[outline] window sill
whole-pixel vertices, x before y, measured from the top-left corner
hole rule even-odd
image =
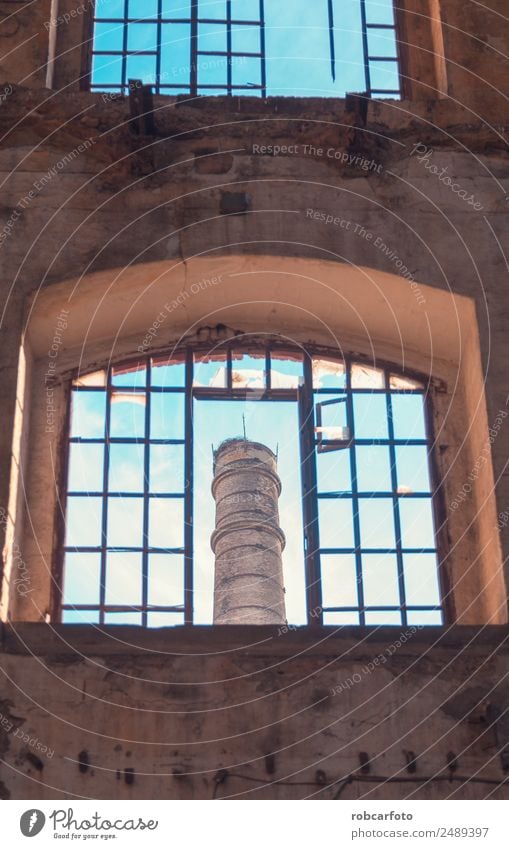
[[[90,656],[161,655],[215,656],[219,654],[235,654],[245,656],[269,656],[286,658],[302,654],[355,661],[364,660],[368,661],[383,653],[390,659],[391,653],[418,659],[424,655],[446,652],[455,655],[464,650],[486,652],[486,648],[509,652],[509,625],[426,627],[411,634],[411,628],[395,627],[337,627],[231,626],[186,626],[163,629],[146,629],[130,626],[104,626],[100,629],[92,625],[55,625],[43,623],[2,623],[0,653],[70,659],[73,654],[77,659]],[[402,644],[389,654],[388,649],[398,641]]]

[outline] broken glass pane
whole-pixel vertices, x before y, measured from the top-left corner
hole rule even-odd
[[[346,384],[346,371],[344,362],[340,361],[318,358],[313,358],[312,364],[313,378],[313,389],[337,389],[344,388]]]
[[[351,384],[352,388],[379,389],[384,388],[385,384],[385,378],[383,370],[370,367],[366,365],[353,363],[351,367]]]
[[[416,379],[397,374],[390,374],[390,388],[397,390],[416,390],[424,388],[424,384]]]

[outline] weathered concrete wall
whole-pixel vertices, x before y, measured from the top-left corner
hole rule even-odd
[[[81,360],[81,367],[135,352],[146,329],[134,324],[131,349],[120,324],[157,301],[132,300],[123,278],[140,270],[149,291],[161,269],[161,288],[172,265],[182,267],[188,288],[198,281],[189,269],[195,256],[220,274],[215,257],[238,258],[241,275],[233,314],[238,330],[292,329],[300,344],[328,336],[356,351],[402,363],[420,361],[408,338],[428,336],[430,370],[445,383],[436,398],[435,423],[448,422],[437,434],[437,464],[451,498],[466,484],[472,491],[443,528],[456,576],[467,566],[469,592],[492,588],[481,524],[509,551],[509,487],[506,420],[494,427],[508,400],[507,266],[504,254],[509,192],[507,168],[507,25],[505,1],[405,0],[398,4],[409,13],[403,36],[412,56],[406,101],[398,102],[231,98],[187,102],[155,97],[155,135],[138,135],[130,123],[128,100],[79,92],[86,17],[80,13],[51,29],[49,0],[23,7],[0,1],[0,255],[2,262],[0,507],[11,513],[10,552],[17,539],[32,582],[37,610],[18,604],[16,617],[44,619],[49,605],[55,532],[53,511],[37,534],[29,520],[21,534],[25,498],[43,514],[55,494],[52,462],[59,463],[58,446],[47,440],[45,461],[20,476],[18,466],[45,434],[29,432],[29,417],[39,422],[45,406],[45,335],[29,339],[37,355],[31,387],[18,383],[19,349],[39,290],[46,290],[50,331],[69,291],[60,281],[76,281],[76,293],[95,286],[107,305],[98,301],[93,345],[87,346],[79,305],[59,350],[59,374]],[[159,634],[127,629],[103,636],[87,629],[19,625],[3,629],[0,752],[3,759],[0,794],[12,798],[92,797],[97,798],[209,798],[213,795],[274,798],[333,797],[339,779],[357,775],[343,790],[345,797],[481,798],[507,796],[493,731],[486,720],[486,702],[508,709],[506,629],[419,631],[393,650],[398,635],[385,630],[345,632],[190,630]],[[356,279],[372,287],[371,307],[356,310],[365,346],[356,348],[351,331]],[[279,258],[321,260],[334,267],[311,278],[292,265],[291,294]],[[438,314],[419,299],[421,290],[465,296],[476,309],[460,311],[455,296]],[[214,289],[207,289],[188,312],[215,329]],[[170,315],[160,342],[173,343],[185,324],[187,306],[180,304]],[[369,335],[374,311],[396,310],[392,336]],[[401,275],[410,305],[393,284],[368,269]],[[370,774],[359,779],[360,751],[374,759]],[[61,383],[54,389],[61,432],[65,397]],[[417,755],[417,772],[406,772],[407,751]],[[450,783],[449,752],[458,757],[458,768]],[[337,305],[346,291],[352,299],[342,314]],[[238,280],[229,265],[225,292]],[[439,360],[434,360],[437,331],[442,339]],[[105,333],[118,318],[119,337]],[[61,0],[61,14],[78,6]],[[169,274],[168,291],[176,298],[175,281]],[[475,773],[489,783],[466,782]],[[48,56],[58,55],[48,74]],[[249,303],[262,292],[264,304]]]
[[[463,417],[449,415],[450,432],[441,439],[438,464],[451,482],[451,463],[457,477],[448,502],[474,474],[473,494],[467,496],[478,522],[489,514],[490,534],[498,538],[496,513],[506,513],[509,500],[505,419],[487,450],[492,455],[497,504],[494,517],[486,509],[493,485],[479,483],[477,465],[487,440],[481,435],[463,446],[466,454],[460,465],[448,453],[463,441],[464,423],[486,406],[486,424],[492,427],[507,401],[506,268],[502,251],[509,195],[504,154],[504,129],[471,123],[471,113],[448,100],[426,105],[415,103],[369,103],[366,119],[346,101],[221,99],[213,105],[206,99],[190,104],[156,97],[156,137],[141,137],[131,132],[127,100],[103,100],[100,95],[52,95],[18,88],[4,101],[0,113],[4,133],[0,161],[4,180],[2,249],[7,284],[2,403],[6,421],[11,422],[15,407],[16,373],[26,297],[61,280],[77,279],[76,294],[94,272],[112,272],[98,283],[105,296],[123,283],[123,273],[151,263],[189,264],[194,256],[211,262],[210,273],[218,271],[216,258],[225,255],[265,257],[264,273],[270,272],[271,256],[325,260],[337,265],[337,281],[329,282],[331,302],[342,295],[342,279],[352,267],[361,266],[405,276],[411,306],[400,306],[396,323],[415,321],[416,334],[432,335],[429,309],[419,296],[421,284],[470,298],[476,307],[482,373],[476,397]],[[298,316],[301,328],[299,343],[318,339],[310,320],[327,328],[329,337],[354,352],[339,315],[330,326],[330,309],[323,301],[322,278],[294,277],[294,295],[284,289],[257,329],[266,333],[268,323],[295,328]],[[456,540],[470,540],[472,570],[482,544],[473,519],[462,509],[455,512],[448,544],[456,552]],[[473,340],[457,334],[457,307],[451,298],[451,344],[460,346],[462,368],[468,372]],[[170,314],[163,338],[174,344],[188,306]],[[1,469],[10,467],[11,428],[0,431]],[[236,328],[242,331],[254,312],[251,305],[235,316]],[[308,311],[306,287],[313,293],[320,286],[320,308]],[[367,352],[380,356],[384,339],[366,337]],[[505,557],[509,552],[509,522],[499,522]],[[116,356],[118,336],[105,341],[103,357]],[[80,368],[100,360],[99,348],[89,348]],[[40,403],[44,377],[34,382],[32,403]],[[407,349],[394,346],[391,361],[405,363]],[[447,402],[458,393],[454,376],[447,384]],[[252,280],[247,269],[239,284],[239,296]],[[357,314],[360,327],[371,309],[368,302]],[[7,479],[4,475],[0,504],[8,504]],[[205,326],[224,320],[211,310]],[[43,492],[49,482],[40,478],[38,486]],[[60,353],[64,358],[67,341],[65,334]],[[80,323],[79,310],[69,323]],[[203,293],[204,306],[211,291]],[[46,557],[44,571],[52,566]]]
[[[207,799],[212,797],[298,799],[306,798],[331,799],[348,775],[361,776],[343,788],[343,798],[509,798],[509,786],[497,787],[506,778],[487,712],[488,703],[506,712],[509,700],[507,628],[406,631],[398,629],[318,629],[254,628],[178,629],[158,632],[124,628],[97,629],[25,625],[4,629],[0,661],[4,672],[0,700],[1,793],[8,798],[160,798]],[[360,773],[362,751],[370,761],[369,774]],[[407,761],[415,758],[415,771],[407,771]],[[456,759],[456,771],[451,774],[447,763]]]
[[[0,1],[0,84],[17,83],[34,88],[43,88],[46,82],[48,57],[50,53],[50,40],[51,0],[42,0],[29,4]],[[3,84],[0,90],[0,97],[5,89]]]

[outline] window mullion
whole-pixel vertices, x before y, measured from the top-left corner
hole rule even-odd
[[[102,497],[103,501],[102,510],[101,545],[100,580],[100,625],[104,624],[104,615],[106,580],[107,542],[108,508],[108,489],[110,454],[110,434],[112,391],[112,367],[110,366],[107,371],[106,399],[105,422],[105,441],[103,467],[103,490]]]
[[[158,0],[157,17],[157,39],[156,72],[156,94],[160,94],[161,70],[162,35],[162,0]]]
[[[191,26],[190,49],[190,93],[193,97],[197,95],[198,79],[198,68],[197,63],[198,59],[197,55],[198,49],[198,0],[191,0]]]
[[[260,41],[261,63],[261,84],[262,88],[261,93],[263,98],[266,98],[267,94],[266,84],[266,54],[265,31],[265,17],[264,0],[260,0]]]
[[[227,10],[227,94],[232,95],[232,21],[231,0],[227,0],[226,6]]]
[[[124,0],[124,16],[123,39],[123,45],[122,66],[121,79],[122,93],[124,93],[127,85],[127,60],[128,38],[128,24],[129,4],[130,0]]]
[[[146,362],[146,383],[145,388],[146,394],[145,415],[144,464],[143,499],[143,504],[142,579],[142,624],[145,628],[148,623],[148,571],[149,555],[148,557],[149,543],[150,481],[150,446],[151,424],[151,363],[149,357]]]
[[[399,510],[399,500],[397,491],[398,487],[396,463],[396,454],[394,442],[394,427],[392,401],[389,383],[389,375],[386,371],[385,376],[387,392],[386,396],[388,427],[392,493],[395,535],[398,578],[399,591],[400,597],[400,604],[403,626],[407,625],[406,595],[405,591],[401,533],[401,524]]]
[[[186,355],[185,400],[185,469],[184,542],[185,552],[184,593],[185,625],[192,625],[194,617],[194,519],[193,515],[194,463],[193,393],[194,365],[193,351],[188,349]]]
[[[304,555],[305,561],[306,589],[307,625],[323,625],[323,612],[321,580],[317,487],[316,458],[313,403],[314,405],[312,362],[310,357],[304,355],[304,382],[299,393],[299,418],[303,512],[305,547]]]
[[[347,425],[352,436],[352,444],[349,449],[352,492],[352,509],[357,587],[359,610],[359,625],[365,626],[365,607],[362,568],[360,524],[357,473],[356,455],[355,448],[355,426],[351,380],[351,363],[345,361],[346,375],[347,415]]]
[[[362,27],[362,36],[364,59],[364,63],[366,87],[366,92],[369,98],[371,96],[371,85],[369,61],[369,51],[367,33],[367,24],[365,0],[360,0],[361,25]]]

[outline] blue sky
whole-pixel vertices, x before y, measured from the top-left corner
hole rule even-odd
[[[286,536],[286,545],[283,555],[283,564],[287,612],[292,623],[305,622],[305,580],[304,575],[302,513],[297,406],[295,402],[233,402],[195,401],[195,427],[203,436],[197,444],[195,453],[196,473],[201,482],[195,490],[195,524],[200,530],[197,535],[195,556],[196,562],[196,608],[197,621],[211,621],[214,557],[210,547],[210,538],[215,522],[215,511],[210,489],[212,481],[212,446],[217,447],[225,438],[242,435],[244,415],[248,438],[266,445],[278,454],[278,470],[283,486],[279,504],[280,524]]]
[[[267,95],[306,96],[344,96],[345,92],[364,91],[365,84],[360,0],[334,0],[334,35],[336,62],[336,81],[332,81],[330,56],[328,7],[327,0],[294,0],[290,3],[282,3],[278,0],[265,0]],[[162,25],[162,83],[184,86],[189,80],[189,59],[190,27],[186,22]],[[199,59],[198,82],[203,85],[224,85],[226,81],[226,63],[224,58],[203,56]],[[256,58],[243,57],[233,59],[233,85],[257,85],[261,84],[260,63]],[[226,51],[226,29],[222,24],[204,23],[199,25],[198,50]],[[122,50],[123,26],[115,23],[98,23],[96,27],[95,50]],[[128,50],[154,50],[156,46],[156,24],[142,23],[129,26]],[[368,51],[371,56],[394,57],[396,53],[394,30],[368,30]],[[119,81],[122,58],[112,56],[94,58],[93,82],[98,85]],[[259,28],[240,24],[233,27],[232,48],[234,52],[260,52]],[[128,56],[127,78],[141,78],[146,84],[155,82],[155,56]],[[398,88],[396,63],[372,62],[372,88]],[[367,23],[393,24],[392,0],[366,0]],[[238,20],[259,20],[259,0],[232,0],[232,16]],[[201,17],[216,19],[226,16],[226,0],[201,0],[199,7]],[[130,16],[155,17],[157,6],[156,0],[130,0]],[[190,0],[164,0],[163,13],[176,18],[189,16]],[[99,0],[97,15],[112,18],[123,15],[123,0]],[[220,88],[208,90],[210,94],[221,93]]]

